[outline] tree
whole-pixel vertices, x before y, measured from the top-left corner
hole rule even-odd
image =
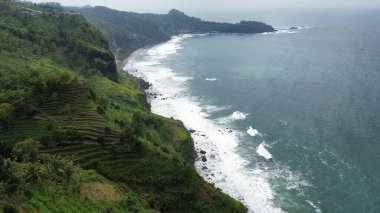
[[[65,160],[65,162],[64,162],[62,170],[67,179],[67,180],[71,179],[71,177],[74,172],[74,163],[73,161],[68,159],[69,160]]]
[[[15,109],[11,104],[7,103],[1,103],[0,106],[0,122],[3,127],[3,128],[7,129],[9,124],[9,120],[10,120],[13,113]]]
[[[45,177],[47,173],[46,170],[41,164],[37,163],[31,163],[28,168],[27,171],[25,180],[28,181],[34,182],[39,180]]]
[[[55,178],[59,180],[63,180],[61,179],[64,178],[68,180],[71,179],[72,175],[74,172],[74,163],[72,159],[63,159],[60,157],[56,155],[51,155],[53,156],[49,156],[47,167],[47,171],[49,175],[50,176]]]
[[[40,143],[39,142],[32,139],[28,139],[26,140],[25,140],[16,144],[13,149],[13,156],[17,161],[28,162],[35,162],[37,159],[39,152]]]

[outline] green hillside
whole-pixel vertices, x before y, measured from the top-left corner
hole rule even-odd
[[[260,22],[250,21],[242,21],[235,24],[204,21],[198,18],[188,16],[182,12],[174,9],[167,14],[141,14],[130,12],[124,12],[98,6],[99,7],[74,7],[64,8],[69,12],[80,13],[90,22],[95,26],[102,30],[107,36],[112,50],[119,60],[126,58],[130,53],[139,48],[159,43],[170,39],[172,35],[183,33],[206,33],[211,32],[234,33],[257,33],[270,32],[274,31],[273,27]]]
[[[139,80],[118,72],[113,54],[108,47],[108,42],[101,32],[86,21],[82,16],[63,12],[58,5],[49,4],[37,5],[22,3],[13,3],[1,0],[0,5],[0,212],[247,212],[247,208],[204,181],[196,172],[193,166],[195,156],[193,143],[189,133],[180,121],[162,117],[151,113]]]

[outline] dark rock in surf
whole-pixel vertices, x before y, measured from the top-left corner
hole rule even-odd
[[[152,86],[152,84],[148,82],[143,79],[140,78],[140,90],[144,91],[148,89]]]

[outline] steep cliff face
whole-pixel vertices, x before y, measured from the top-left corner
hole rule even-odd
[[[189,133],[180,121],[162,117],[151,113],[141,90],[139,80],[117,72],[114,57],[108,47],[108,43],[102,33],[90,24],[80,15],[62,12],[62,8],[55,4],[36,5],[25,3],[7,3],[0,6],[0,211],[9,212],[65,212],[69,211],[84,212],[158,212],[246,212],[246,207],[208,184],[197,174],[192,165],[195,156],[193,143]]]

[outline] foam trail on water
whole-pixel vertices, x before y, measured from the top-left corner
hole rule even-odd
[[[274,203],[274,194],[268,181],[268,176],[263,168],[257,168],[253,170],[247,170],[246,166],[248,162],[235,152],[239,142],[239,136],[229,129],[228,123],[222,123],[209,119],[209,112],[226,109],[212,106],[205,106],[201,104],[199,99],[188,94],[188,90],[185,83],[193,78],[186,76],[182,76],[174,72],[169,66],[164,63],[166,57],[176,53],[181,47],[182,41],[192,36],[186,35],[184,36],[177,36],[168,42],[154,47],[144,53],[140,53],[143,58],[141,61],[134,61],[128,64],[125,68],[126,71],[131,70],[131,63],[137,71],[130,74],[142,77],[153,85],[146,93],[156,95],[148,97],[153,112],[168,117],[172,117],[181,120],[188,129],[194,130],[192,135],[198,156],[195,166],[200,175],[206,180],[215,184],[215,186],[221,188],[224,192],[241,201],[250,209],[250,212],[262,213],[273,212],[283,212],[280,208],[276,207]],[[229,116],[233,119],[245,119],[247,114],[238,111]]]

